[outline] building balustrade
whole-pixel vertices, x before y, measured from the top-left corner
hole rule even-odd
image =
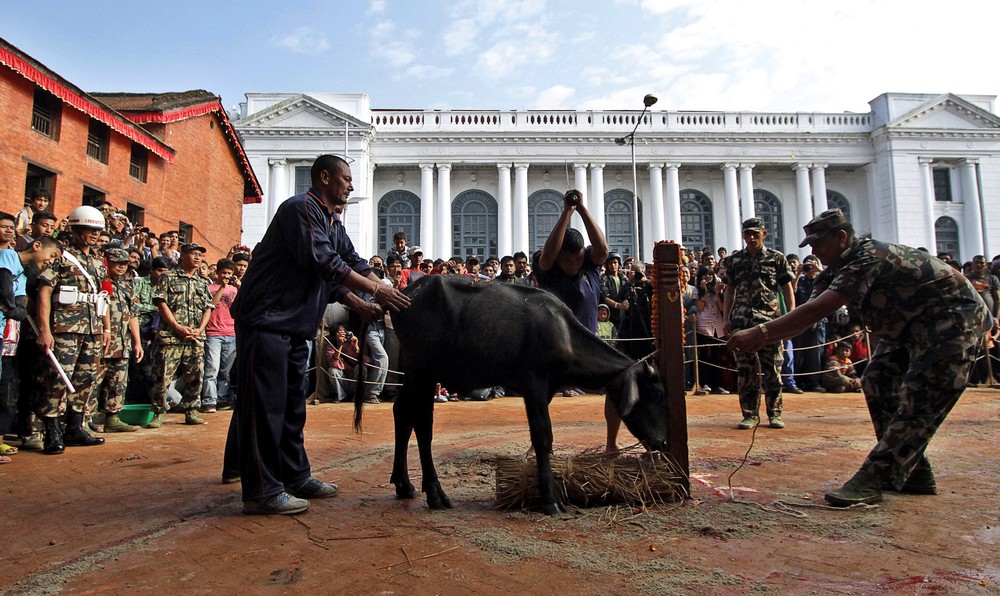
[[[372,123],[380,132],[435,131],[474,132],[487,130],[494,131],[548,131],[552,132],[627,133],[639,123],[638,132],[644,134],[669,134],[697,132],[848,133],[870,133],[872,125],[871,114],[849,113],[803,113],[722,112],[662,111],[643,114],[638,111],[498,110],[372,110]]]

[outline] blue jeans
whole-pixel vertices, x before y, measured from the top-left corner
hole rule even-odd
[[[783,340],[783,344],[785,351],[788,356],[784,358],[781,371],[783,386],[792,388],[797,387],[795,377],[795,361],[793,348],[793,344],[791,340]]]
[[[219,396],[226,396],[229,388],[230,373],[236,357],[236,343],[235,336],[208,336],[205,341],[205,359],[202,398],[202,405],[216,405]]]
[[[338,402],[342,402],[348,399],[347,389],[345,388],[344,370],[338,368],[330,367],[327,369],[329,376],[329,384],[333,386],[334,390],[334,399]]]
[[[382,392],[387,375],[388,367],[388,355],[384,347],[385,330],[382,324],[375,323],[370,325],[365,340],[369,349],[369,355],[372,361],[372,365],[369,369],[368,376],[368,387],[365,394],[378,397]]]

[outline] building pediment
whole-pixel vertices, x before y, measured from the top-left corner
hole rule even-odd
[[[925,130],[932,129],[939,130],[943,129],[958,130],[995,130],[1000,129],[1000,118],[993,114],[953,94],[944,94],[906,113],[887,124],[887,128],[898,130]]]
[[[264,129],[285,131],[326,129],[343,130],[346,126],[352,130],[370,131],[371,125],[311,97],[305,94],[300,94],[287,99],[238,121],[236,125],[238,129],[251,129],[260,130]]]

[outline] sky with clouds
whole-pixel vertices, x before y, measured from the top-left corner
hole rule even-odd
[[[641,109],[644,94],[659,96],[658,110],[868,111],[867,101],[886,91],[1000,95],[1000,70],[988,65],[995,53],[1000,1],[956,0],[946,3],[923,0],[839,0],[831,2],[792,0],[352,0],[219,3],[187,0],[169,2],[34,0],[5,2],[0,13],[0,36],[87,91],[163,92],[203,88],[222,96],[227,108],[241,102],[245,92],[364,92],[376,108],[475,109]]]

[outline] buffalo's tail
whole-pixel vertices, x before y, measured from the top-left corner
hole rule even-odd
[[[362,433],[363,408],[365,396],[367,376],[367,370],[366,359],[368,355],[369,349],[365,340],[368,330],[368,323],[363,323],[359,337],[360,348],[356,370],[356,377],[354,397],[354,407],[353,428],[356,433]]]

